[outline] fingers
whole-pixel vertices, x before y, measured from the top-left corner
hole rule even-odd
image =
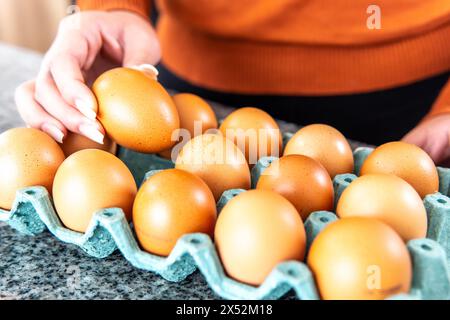
[[[445,158],[447,152],[448,144],[446,139],[437,139],[431,143],[430,142],[430,146],[427,147],[425,151],[427,151],[435,163],[441,163]]]
[[[130,68],[143,72],[146,75],[152,79],[156,80],[158,79],[159,71],[153,65],[147,64],[142,64],[144,65],[135,66]]]
[[[420,147],[422,147],[425,145],[426,141],[426,135],[424,134],[419,134],[421,133],[416,130],[418,129],[415,129],[411,131],[401,140],[407,143],[414,144]]]
[[[59,91],[66,103],[76,108],[87,118],[93,121],[96,119],[98,110],[96,98],[91,91],[86,85],[82,73],[80,65],[76,58],[68,54],[61,54],[54,58],[50,65],[50,72],[55,83]]]
[[[24,121],[31,127],[42,130],[48,134],[59,143],[62,143],[65,136],[66,136],[67,132],[66,128],[57,120],[49,115],[34,99],[35,85],[35,81],[29,81],[16,88],[15,100],[19,113]]]
[[[48,115],[58,120],[64,127],[73,132],[81,134],[98,143],[103,143],[104,135],[104,130],[96,119],[98,107],[95,96],[87,86],[82,72],[90,68],[102,46],[101,36],[94,24],[82,32],[81,28],[73,28],[73,18],[66,18],[62,22],[55,40],[45,58],[36,81],[34,99]]]
[[[141,25],[135,26],[135,25],[125,28],[123,36],[122,45],[124,51],[123,64],[126,67],[134,67],[144,65],[156,65],[159,61],[161,57],[161,50],[155,33],[150,24],[144,23]]]
[[[63,99],[50,74],[46,75],[40,77],[36,84],[35,100],[43,107],[48,114],[57,119],[68,129],[73,132],[81,134],[98,143],[102,144],[104,139],[104,130],[100,124],[95,120],[88,119],[81,113],[70,105]]]
[[[439,163],[445,159],[448,147],[448,140],[445,135],[432,136],[428,133],[426,128],[418,127],[406,135],[402,140],[403,141],[409,143],[414,144],[418,146],[428,153],[435,163]]]

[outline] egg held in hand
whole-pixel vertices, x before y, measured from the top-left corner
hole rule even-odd
[[[249,107],[244,107],[236,110],[226,117],[220,127],[223,136],[231,140],[244,152],[246,159],[250,166],[254,166],[261,157],[270,156],[280,157],[283,145],[281,132],[277,123],[269,114],[264,111],[257,108]]]
[[[314,159],[320,163],[326,168],[332,179],[339,174],[352,173],[354,168],[354,160],[351,148],[345,137],[337,130],[331,126],[320,124],[313,124],[300,129],[288,142],[284,151],[284,155],[298,154],[308,156]]]
[[[176,106],[180,119],[180,129],[187,130],[182,133],[175,147],[164,151],[159,154],[166,159],[176,159],[181,148],[191,139],[196,136],[203,134],[209,130],[218,128],[218,122],[215,113],[209,104],[202,98],[193,94],[185,93],[181,93],[173,96],[173,100]]]
[[[325,168],[319,163],[311,158],[300,155],[288,155],[274,161],[262,174],[257,184],[257,189],[265,189],[275,191],[290,201],[295,207],[304,221],[312,212],[321,210],[332,211],[334,202],[334,195],[333,184],[329,175]]]
[[[127,219],[131,220],[133,202],[137,191],[137,186],[131,173],[124,163],[119,159],[106,151],[93,149],[87,149],[76,153],[67,158],[60,167],[56,174],[53,186],[53,194],[54,204],[58,215],[62,222],[67,228],[80,232],[85,232],[89,225],[94,214],[101,209],[112,208],[122,208]]]
[[[59,146],[50,136],[43,132],[36,129],[28,128],[15,128],[0,134],[0,208],[7,210],[11,210],[15,199],[17,191],[26,187],[39,186],[45,187],[50,194],[52,190],[53,180],[58,168],[65,159],[64,153]]]
[[[92,87],[98,101],[98,118],[109,136],[120,145],[135,151],[145,153],[158,153],[173,146],[176,141],[172,141],[172,133],[179,128],[180,122],[177,110],[172,99],[165,89],[155,80],[150,78],[140,71],[127,68],[117,68],[106,72],[97,79]]]
[[[79,151],[87,149],[97,149],[106,151],[112,153],[110,154],[115,154],[117,150],[117,146],[116,143],[106,136],[104,140],[104,144],[99,144],[93,141],[82,135],[70,132],[64,139],[63,143],[60,145],[66,157],[68,157],[73,154]]]
[[[137,194],[133,209],[133,223],[137,237],[143,249],[151,253],[163,256],[168,256],[175,246],[179,238],[186,234],[193,233],[204,233],[213,236],[214,228],[216,221],[216,205],[213,194],[205,183],[198,177],[186,171],[175,169],[169,169],[156,174],[144,183]]]
[[[188,142],[182,149],[176,161],[176,168],[188,171],[200,177],[209,187],[213,193],[217,202],[225,191],[232,189],[249,189],[251,177],[249,168],[244,155],[231,141],[218,134],[205,134],[196,137]]]
[[[427,216],[425,208],[421,198],[412,186],[397,176],[385,174],[369,174],[358,178],[351,183],[343,192],[338,202],[336,211],[339,218],[356,217],[365,217],[377,219],[389,225],[402,237],[405,242],[413,239],[426,237],[427,229]]]
[[[302,261],[305,254],[306,238],[304,226],[299,214],[291,203],[279,194],[266,190],[252,190],[240,194],[228,202],[222,210],[217,221],[215,232],[215,241],[220,258],[227,274],[238,281],[253,285],[260,285],[278,264],[290,260]]]
[[[422,198],[439,191],[439,176],[435,165],[433,161],[427,153],[416,145],[403,142],[391,142],[382,145],[375,149],[365,160],[361,169],[361,175],[376,173],[394,174],[412,185]]]
[[[307,262],[314,276],[322,299],[331,300],[367,300],[384,299],[397,294],[408,293],[411,285],[412,277],[412,264],[406,245],[394,230],[387,225],[375,219],[354,217],[341,219],[330,224],[320,233],[313,242],[309,252]]]

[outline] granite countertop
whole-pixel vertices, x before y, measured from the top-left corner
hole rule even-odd
[[[88,256],[75,246],[60,242],[47,232],[35,237],[21,235],[4,223],[0,223],[0,299],[191,299],[218,299],[198,271],[181,283],[171,283],[152,273],[136,269],[117,252],[106,259],[96,259]],[[42,58],[40,54],[0,43],[0,132],[23,125],[15,108],[13,96],[15,88],[22,82],[36,76]],[[216,104],[212,104],[221,119],[233,109]],[[298,129],[296,125],[280,122],[282,130],[294,132]]]

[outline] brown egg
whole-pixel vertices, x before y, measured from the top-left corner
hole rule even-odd
[[[245,154],[247,161],[251,166],[257,163],[260,158],[266,156],[273,156],[280,157],[283,144],[281,132],[277,123],[269,114],[260,109],[249,107],[238,109],[225,118],[220,128],[223,135],[234,142]]]
[[[101,209],[112,208],[121,208],[129,221],[131,219],[132,207],[137,190],[136,184],[130,171],[121,160],[106,151],[93,149],[86,149],[78,152],[67,158],[57,171],[53,186],[53,197],[56,210],[62,222],[68,228],[80,232],[85,232],[94,214]]]
[[[176,161],[176,168],[188,171],[202,178],[213,192],[216,201],[220,198],[224,191],[237,188],[246,189],[250,189],[250,171],[244,155],[231,141],[218,134],[206,134],[196,137],[187,143],[182,149]]]
[[[146,153],[156,153],[171,147],[176,143],[171,139],[173,131],[179,128],[179,117],[172,99],[165,89],[155,80],[150,78],[140,71],[126,68],[117,68],[104,73],[94,82],[93,91],[97,98],[99,107],[98,118],[111,138],[119,144],[135,151]]]
[[[421,198],[413,188],[406,182],[397,176],[385,174],[367,174],[353,181],[343,192],[337,206],[337,215],[342,218],[352,217],[356,216],[379,219],[393,228],[406,241],[413,239],[426,237],[427,228],[427,217],[425,208]]]
[[[311,158],[300,155],[287,155],[273,162],[262,174],[257,184],[257,189],[265,189],[275,191],[290,201],[295,207],[305,222],[310,213],[316,211],[325,210],[332,211],[334,202],[334,194],[332,181],[326,169],[319,163]]]
[[[300,261],[304,259],[306,240],[305,230],[301,218],[293,205],[287,200],[278,194],[268,190],[252,190],[240,194],[228,202],[221,212],[217,221],[215,232],[215,242],[224,267],[228,275],[239,281],[253,285],[260,285],[270,273],[279,263],[291,260],[296,260]]]
[[[115,154],[117,150],[117,146],[115,142],[110,139],[109,137],[105,137],[103,145],[97,143],[89,139],[82,135],[70,132],[64,139],[63,144],[59,144],[67,158],[72,154],[82,150],[89,149],[97,149],[106,151],[110,153]]]
[[[212,193],[206,184],[198,177],[186,171],[175,169],[169,169],[161,172],[153,176],[143,184],[136,197],[133,209],[133,222],[137,237],[142,247],[148,252],[163,256],[168,256],[181,236],[191,233],[204,233],[213,237],[214,228],[217,216],[216,209],[216,204]]]
[[[44,186],[51,194],[53,180],[57,170],[65,158],[61,149],[53,139],[45,133],[35,129],[27,128],[17,128],[6,131],[0,135],[0,208],[7,210],[11,210],[17,191],[24,188],[34,186]]]
[[[380,146],[373,151],[365,161],[361,169],[361,175],[376,173],[380,173],[393,174],[403,179],[407,182],[412,185],[422,198],[428,195],[439,191],[439,176],[435,165],[433,161],[425,151],[415,145],[402,142],[391,142]]]
[[[182,134],[176,148],[166,150],[160,153],[161,156],[168,159],[176,159],[182,146],[194,137],[204,133],[209,130],[218,128],[218,124],[216,116],[210,105],[200,97],[193,94],[186,93],[183,93],[172,96],[180,118],[180,128],[189,131],[189,138],[185,137]],[[172,156],[172,149],[174,153]]]
[[[297,154],[309,156],[322,164],[328,171],[332,179],[338,174],[353,173],[354,163],[353,154],[350,145],[344,136],[337,130],[331,126],[320,124],[313,124],[300,129],[290,140],[285,147],[284,155]]]
[[[313,242],[309,252],[307,262],[313,273],[322,299],[331,300],[367,300],[384,299],[395,294],[408,293],[411,285],[412,277],[412,263],[407,249],[402,240],[393,229],[378,220],[358,217],[340,219],[330,224],[320,233]]]

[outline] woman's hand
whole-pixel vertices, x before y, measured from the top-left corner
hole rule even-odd
[[[99,143],[103,143],[105,131],[96,119],[98,105],[95,97],[88,86],[103,72],[117,66],[135,67],[139,66],[155,76],[152,66],[158,62],[161,56],[159,44],[155,32],[148,21],[134,13],[122,11],[105,12],[99,11],[88,11],[66,17],[61,22],[56,39],[45,57],[36,80],[24,83],[16,91],[16,103],[23,120],[31,127],[40,129],[48,133],[58,142],[62,142],[68,131],[79,133]]]
[[[403,141],[417,145],[426,151],[432,158],[436,164],[440,164],[446,166],[450,166],[450,114],[444,114],[429,118],[421,123],[404,137]]]

